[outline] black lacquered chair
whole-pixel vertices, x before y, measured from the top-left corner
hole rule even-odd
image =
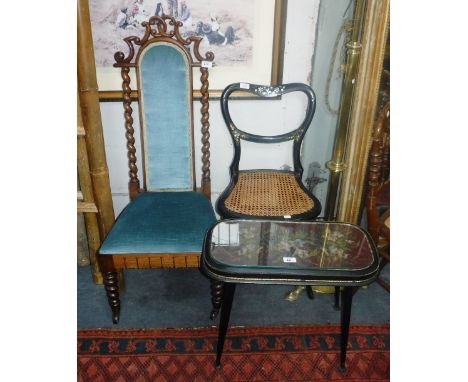
[[[316,104],[315,94],[309,86],[301,83],[293,83],[277,86],[266,86],[243,83],[234,83],[224,89],[221,99],[221,108],[223,117],[231,135],[234,147],[234,157],[230,167],[230,183],[218,199],[216,205],[217,211],[223,219],[256,219],[306,221],[314,220],[321,213],[321,206],[319,201],[303,184],[301,179],[303,172],[300,157],[301,144],[314,115]],[[229,98],[235,91],[246,91],[262,99],[278,97],[290,92],[303,92],[308,100],[304,119],[298,127],[286,133],[273,136],[263,136],[245,132],[237,127],[232,120],[229,109]],[[239,170],[239,164],[241,157],[241,141],[248,141],[263,144],[274,144],[293,140],[293,167],[291,171],[284,170],[258,169]],[[213,309],[210,316],[213,320],[218,313],[221,304],[223,292],[221,283],[212,280],[211,288]],[[313,298],[312,289],[308,285],[307,290],[309,298]]]
[[[170,17],[154,16],[142,24],[146,31],[142,37],[130,36],[124,40],[128,46],[128,56],[121,52],[115,54],[115,67],[122,68],[124,113],[129,163],[129,189],[131,201],[121,213],[99,250],[99,265],[104,277],[104,283],[114,323],[118,323],[120,311],[119,289],[117,271],[132,268],[175,268],[198,267],[205,232],[216,220],[210,197],[210,176],[208,118],[208,69],[201,62],[213,60],[214,56],[210,51],[203,58],[198,51],[202,37],[192,36],[184,39],[178,30],[183,24]],[[202,153],[200,166],[202,167],[201,192],[196,188],[193,119],[193,83],[192,72],[194,67],[199,67],[201,72]],[[131,102],[130,72],[136,68],[137,85],[141,127],[143,184],[141,189],[138,174]]]
[[[216,208],[222,218],[263,218],[273,220],[310,220],[318,216],[321,211],[321,206],[318,200],[303,184],[301,179],[303,170],[300,159],[300,150],[303,138],[312,120],[316,105],[315,94],[309,86],[299,83],[292,83],[273,87],[241,83],[235,83],[230,85],[223,91],[221,99],[221,108],[223,117],[231,135],[234,146],[234,156],[230,169],[230,183],[217,201]],[[277,97],[290,92],[303,92],[307,98],[307,107],[305,117],[300,126],[289,132],[274,136],[264,136],[248,133],[240,129],[234,124],[229,111],[229,98],[231,94],[239,90],[248,92],[260,98],[268,98]],[[293,171],[264,169],[239,170],[239,164],[241,156],[241,141],[255,142],[261,144],[273,144],[293,140]]]

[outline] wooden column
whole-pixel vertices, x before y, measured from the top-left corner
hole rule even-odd
[[[89,258],[93,279],[96,284],[103,284],[103,278],[98,266],[97,256],[98,250],[101,244],[101,239],[99,233],[99,227],[95,205],[95,201],[91,178],[89,170],[88,153],[87,153],[85,132],[83,125],[80,102],[78,96],[77,111],[78,122],[77,153],[77,164],[79,176],[79,180],[83,197],[83,202],[94,207],[94,209],[83,210],[84,220],[86,228],[87,245],[89,252]],[[80,203],[78,206],[80,211]]]
[[[359,222],[363,196],[363,192],[372,132],[378,97],[378,91],[380,82],[389,22],[389,0],[368,0],[365,18],[365,25],[362,40],[362,50],[355,91],[353,98],[347,146],[345,158],[346,168],[342,176],[342,182],[339,197],[337,220],[353,223]]]
[[[100,110],[93,45],[88,0],[78,0],[78,21],[77,52],[78,60],[77,64],[78,68],[78,86],[83,122],[86,133],[86,144],[88,155],[91,179],[93,187],[95,202],[98,209],[98,213],[99,231],[101,238],[105,238],[115,220],[110,185],[109,175],[106,160]]]

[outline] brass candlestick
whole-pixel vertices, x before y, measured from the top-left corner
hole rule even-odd
[[[351,112],[353,95],[359,66],[360,55],[362,46],[361,43],[365,5],[366,0],[356,0],[350,41],[346,44],[347,52],[347,59],[343,81],[343,88],[338,119],[337,128],[333,152],[333,158],[326,165],[330,172],[325,213],[325,220],[335,220],[335,210],[338,190],[342,172],[346,168],[346,164],[343,160],[345,156],[345,152],[348,133],[349,120]]]

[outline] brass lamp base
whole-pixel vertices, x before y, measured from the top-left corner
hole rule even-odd
[[[290,301],[288,302],[293,302],[297,300],[301,292],[305,290],[306,287],[304,286],[295,286],[292,291],[288,292],[285,296],[285,300]]]
[[[319,293],[331,294],[335,292],[335,287],[333,286],[314,286],[316,287],[312,287],[313,291]]]
[[[292,302],[296,301],[301,293],[306,289],[306,286],[297,286],[295,287],[289,292],[285,295],[285,300]],[[321,293],[330,293],[328,294],[334,293],[335,289],[335,287],[331,286],[315,286],[311,288],[314,292]]]

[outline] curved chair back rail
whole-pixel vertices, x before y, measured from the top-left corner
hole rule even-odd
[[[293,83],[276,86],[268,86],[244,83],[233,83],[225,88],[221,97],[221,109],[224,120],[229,129],[234,141],[236,141],[236,136],[244,140],[262,143],[278,143],[294,139],[300,143],[310,124],[314,115],[316,106],[316,98],[312,89],[307,85],[300,83]],[[307,97],[307,108],[305,118],[299,127],[287,133],[274,136],[261,136],[245,132],[238,128],[234,123],[230,115],[228,103],[230,95],[236,91],[242,91],[251,93],[263,99],[277,97],[289,93],[299,91],[304,93]]]
[[[300,149],[303,138],[314,116],[316,105],[316,99],[315,94],[309,86],[301,83],[293,83],[276,86],[268,86],[244,83],[233,83],[225,88],[221,97],[221,109],[224,120],[227,126],[232,138],[234,146],[234,157],[231,166],[231,175],[238,172],[241,150],[240,140],[266,144],[277,143],[293,140],[293,159],[294,171],[298,179],[302,176],[303,170],[300,160]],[[229,109],[229,96],[236,91],[245,91],[264,99],[277,97],[289,93],[299,91],[305,94],[307,98],[307,105],[305,117],[301,124],[296,128],[286,133],[273,136],[264,136],[248,133],[238,128],[232,120]]]

